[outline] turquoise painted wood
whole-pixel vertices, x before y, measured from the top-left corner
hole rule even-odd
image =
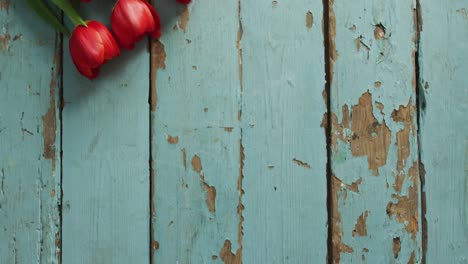
[[[196,0],[187,9],[177,4],[158,1],[156,6],[160,13],[164,27],[162,40],[152,42],[152,122],[153,194],[152,201],[153,213],[153,252],[154,263],[206,263],[226,261],[240,248],[239,243],[240,221],[238,211],[240,193],[238,187],[240,160],[240,124],[238,120],[238,113],[240,109],[240,96],[239,65],[236,45],[238,26],[237,1]],[[203,28],[201,24],[211,25]]]
[[[467,85],[468,59],[467,47],[468,39],[468,1],[448,1],[444,2],[425,0],[421,2],[422,12],[422,22],[420,63],[421,67],[420,86],[421,159],[425,170],[425,183],[427,234],[427,263],[468,263],[468,129],[466,114],[468,110]]]
[[[102,68],[100,78],[94,81],[90,81],[79,75],[75,69],[67,52],[64,56],[63,91],[64,102],[63,117],[63,176],[63,193],[62,210],[63,216],[62,263],[147,263],[149,259],[149,106],[149,55],[146,42],[141,42],[132,53],[123,51],[122,56]],[[109,4],[104,2],[95,1],[90,5],[83,5],[83,17],[99,19],[105,24],[110,14]],[[67,42],[63,50],[68,51]]]
[[[366,0],[227,1],[195,0],[186,8],[172,0],[154,2],[163,22],[163,37],[159,40],[143,41],[131,52],[123,51],[122,55],[103,67],[99,79],[90,82],[76,72],[69,56],[67,43],[33,16],[27,18],[23,1],[0,0],[0,263],[308,263],[464,263],[468,262],[467,126],[463,115],[467,112],[468,18],[466,1],[404,0],[400,1]],[[92,1],[80,10],[86,17],[108,23],[111,4],[105,1]]]
[[[416,78],[415,65],[416,39],[417,35],[414,14],[416,7],[414,1],[351,1],[334,0],[330,6],[330,65],[332,74],[331,89],[331,112],[330,121],[332,128],[331,163],[333,175],[331,181],[333,206],[332,215],[333,263],[367,262],[372,263],[417,263],[421,258],[421,226],[420,215],[417,134],[417,122],[415,83]]]
[[[41,24],[36,24],[36,19],[22,16],[27,10],[23,1],[0,1],[0,263],[57,263],[60,253],[55,240],[60,237],[59,226],[60,168],[59,150],[60,134],[58,128],[58,98],[60,83],[60,41],[54,31]]]
[[[243,173],[242,187],[244,191],[242,202],[245,208],[243,212],[243,263],[325,263],[327,254],[326,163],[327,157],[325,132],[320,126],[326,107],[321,94],[325,86],[325,74],[322,23],[322,5],[320,1],[250,1],[240,0],[240,20],[243,33],[241,37],[242,61],[242,142],[244,148]]]

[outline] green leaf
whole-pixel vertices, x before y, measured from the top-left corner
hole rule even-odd
[[[33,10],[46,22],[52,26],[57,30],[68,36],[70,36],[70,31],[65,27],[46,3],[41,0],[25,0],[29,7]]]
[[[87,26],[86,22],[81,18],[74,8],[70,0],[52,0],[53,3],[57,5],[60,9],[64,11],[64,13],[68,16],[75,26],[80,25]]]

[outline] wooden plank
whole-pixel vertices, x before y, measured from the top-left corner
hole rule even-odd
[[[58,100],[60,84],[60,39],[53,30],[43,23],[35,16],[23,16],[29,11],[23,1],[0,1],[0,176],[0,263],[57,263],[59,251],[56,241],[59,236],[59,212],[58,207],[60,195],[60,160],[59,156],[60,144]]]
[[[152,46],[152,104],[153,108],[152,117],[153,198],[153,239],[152,243],[154,263],[210,263],[215,261],[229,263],[240,260],[239,245],[240,220],[237,210],[239,203],[238,183],[240,160],[240,126],[237,118],[239,109],[240,82],[238,76],[238,57],[236,45],[238,26],[237,1],[197,0],[186,8],[173,1],[158,1],[157,5],[164,27],[161,42],[155,41]]]
[[[241,1],[240,15],[243,34],[241,39],[243,80],[242,113],[241,117],[243,132],[242,139],[245,157],[243,171],[243,189],[245,193],[241,199],[245,207],[243,214],[243,263],[325,263],[327,252],[326,165],[327,161],[326,140],[324,131],[320,126],[326,107],[322,97],[325,83],[324,46],[322,27],[323,6],[321,1],[298,0],[294,1]]]
[[[468,130],[466,115],[468,108],[467,90],[468,54],[468,2],[451,0],[447,1],[423,0],[421,4],[422,12],[422,30],[420,44],[420,97],[421,149],[421,159],[425,169],[425,185],[427,212],[426,216],[427,224],[427,261],[434,263],[466,263],[468,259]]]
[[[329,43],[331,82],[330,106],[332,114],[328,120],[332,130],[331,163],[333,176],[331,184],[332,212],[332,263],[366,262],[371,263],[417,263],[421,257],[421,225],[420,216],[416,105],[415,86],[416,82],[415,65],[415,53],[416,25],[414,1],[378,1],[364,0],[354,1],[337,0],[330,1],[329,14],[330,18]]]
[[[63,133],[63,263],[149,263],[149,103],[149,56],[146,42],[142,40],[132,52],[126,52],[102,68],[98,80],[90,81],[79,75],[75,69],[67,52],[64,58],[64,90]],[[104,22],[108,21],[110,4],[105,1],[94,1],[83,8],[87,18],[99,19]],[[66,44],[65,51],[69,51]]]

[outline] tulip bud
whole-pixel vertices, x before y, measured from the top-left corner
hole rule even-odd
[[[120,49],[112,34],[108,29],[108,28],[99,22],[95,21],[86,21],[87,26],[80,25],[76,26],[69,40],[69,48],[72,59],[76,67],[80,73],[90,79],[93,79],[97,77],[99,73],[99,69],[102,64],[116,56],[120,55]]]
[[[159,38],[161,34],[161,25],[159,16],[153,6],[145,0],[118,0],[111,14],[111,24],[117,40],[125,49],[134,49],[135,43],[139,41],[147,34],[154,38]]]

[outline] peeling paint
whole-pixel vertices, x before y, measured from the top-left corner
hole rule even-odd
[[[155,250],[159,250],[160,246],[159,242],[155,240],[153,240],[151,244],[151,247],[154,253]]]
[[[52,69],[51,74],[51,78],[49,88],[49,108],[47,112],[42,116],[43,130],[43,141],[44,149],[43,153],[45,158],[52,161],[52,169],[55,170],[56,156],[56,148],[55,144],[56,140],[56,132],[57,127],[55,97],[55,93],[56,81],[55,77],[57,73],[56,71],[61,69]],[[60,67],[60,52],[56,52],[55,61],[56,68]]]
[[[353,237],[358,236],[367,236],[367,229],[366,222],[368,215],[369,212],[367,211],[363,212],[358,218],[353,231],[352,234]]]
[[[414,121],[415,106],[411,104],[411,98],[406,106],[400,105],[398,109],[393,111],[391,115],[392,119],[396,122],[404,123],[404,128],[397,132],[396,136],[397,154],[398,158],[397,163],[397,174],[395,182],[393,186],[396,192],[400,192],[405,178],[405,174],[404,169],[406,167],[408,156],[409,158],[411,146],[409,138],[411,132],[414,137],[416,133]]]
[[[343,236],[341,228],[342,223],[341,220],[341,215],[339,209],[339,193],[341,190],[341,182],[336,176],[332,175],[331,179],[332,189],[332,209],[331,213],[332,223],[328,223],[332,225],[332,253],[333,263],[340,263],[341,253],[352,253],[355,251],[351,247],[343,243],[342,242],[342,236]]]
[[[242,261],[243,239],[243,226],[244,218],[243,214],[244,206],[242,202],[243,194],[244,196],[243,183],[244,176],[243,172],[245,156],[244,152],[244,148],[240,139],[239,141],[239,145],[240,149],[239,158],[240,163],[239,166],[239,173],[237,185],[238,190],[239,194],[237,210],[237,213],[239,217],[238,230],[238,240],[239,248],[236,253],[237,258],[239,259],[239,263],[243,262]]]
[[[412,239],[416,239],[417,231],[418,233],[418,172],[418,163],[414,162],[408,173],[410,179],[414,184],[408,188],[408,196],[401,196],[394,194],[392,196],[397,202],[390,201],[388,204],[386,209],[388,217],[395,216],[395,220],[400,223],[405,225],[406,231],[411,235]]]
[[[330,70],[330,74],[329,78],[331,83],[333,81],[334,65],[338,57],[338,52],[336,48],[335,40],[336,36],[336,20],[334,10],[334,0],[329,0],[328,3],[328,13],[329,11],[328,17],[329,21],[322,21],[322,25],[328,24],[328,43],[329,47]]]
[[[305,168],[310,169],[311,169],[310,165],[307,163],[302,161],[295,158],[292,161],[298,165]]]
[[[234,255],[232,252],[232,246],[230,240],[225,240],[223,247],[220,252],[220,257],[224,264],[240,264],[242,263],[240,249],[238,249]]]
[[[151,84],[150,103],[152,113],[156,110],[157,102],[157,92],[156,88],[157,72],[160,69],[165,69],[166,65],[165,66],[166,55],[165,48],[163,44],[158,40],[152,40],[151,45]]]
[[[393,248],[394,258],[397,259],[401,250],[401,241],[399,237],[395,237],[397,238],[393,238]]]
[[[184,169],[185,170],[187,170],[187,160],[186,149],[184,148],[181,150],[182,154],[182,158]]]
[[[178,136],[174,136],[168,135],[167,134],[166,139],[169,144],[178,144],[179,140],[179,137]]]
[[[8,51],[9,49],[9,42],[11,38],[11,37],[6,26],[3,26],[3,35],[0,34],[0,51]]]
[[[368,91],[361,96],[359,100],[359,104],[352,107],[351,117],[352,116],[351,130],[353,134],[350,141],[351,143],[351,153],[355,156],[367,156],[368,160],[369,166],[375,176],[379,174],[378,169],[386,164],[388,152],[391,141],[391,132],[384,121],[380,124],[373,114],[372,96]]]
[[[203,189],[206,193],[206,204],[208,208],[211,213],[215,213],[216,209],[215,207],[216,197],[216,188],[206,183],[205,178],[202,171],[202,166],[201,159],[196,154],[192,159],[192,168],[198,173],[200,177],[200,181]]]
[[[377,40],[385,38],[385,35],[386,31],[384,26],[380,23],[376,25],[374,31],[374,36],[376,40],[377,38]]]
[[[410,260],[409,258],[408,264],[414,264],[415,262],[415,253],[413,250],[410,256]]]
[[[311,11],[310,11],[306,13],[306,27],[310,29],[311,27],[312,29],[313,21],[313,15]]]
[[[187,24],[190,16],[189,5],[185,5],[178,24],[179,25],[179,29],[180,27],[185,34],[186,31]]]

